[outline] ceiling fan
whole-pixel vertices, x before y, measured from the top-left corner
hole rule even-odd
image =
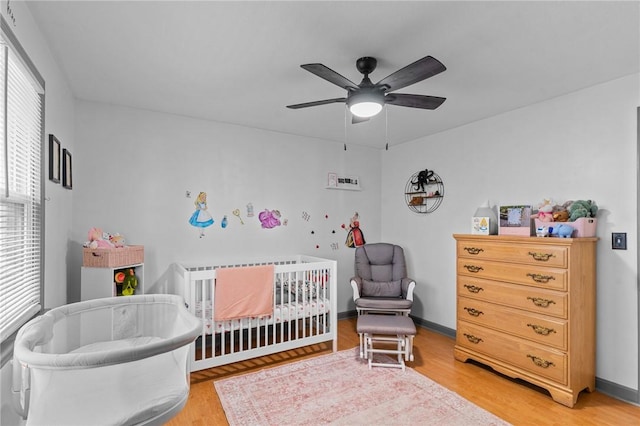
[[[384,104],[433,110],[439,107],[446,99],[442,97],[399,93],[390,93],[438,74],[446,70],[445,66],[436,59],[430,56],[426,56],[373,84],[369,78],[369,74],[373,72],[377,65],[377,60],[372,57],[361,57],[356,62],[356,69],[365,76],[360,84],[356,84],[343,76],[322,64],[316,63],[300,65],[302,68],[334,84],[347,90],[347,96],[343,97],[291,105],[286,108],[297,109],[335,103],[346,103],[353,116],[353,124],[366,121],[380,112]]]

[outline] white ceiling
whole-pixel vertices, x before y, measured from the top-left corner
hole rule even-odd
[[[134,107],[343,142],[372,146],[381,148],[399,144],[640,71],[640,2],[586,1],[531,2],[525,1],[334,2],[104,1],[28,1],[28,5],[77,98]],[[299,64],[319,62],[358,83],[362,77],[354,66],[360,56],[375,56],[379,66],[370,77],[374,82],[428,54],[438,59],[448,68],[445,72],[403,89],[399,92],[447,97],[447,101],[435,111],[389,106],[387,111],[369,122],[345,126],[345,104],[333,104],[298,110],[286,109],[285,105],[345,96],[345,91],[300,68]]]

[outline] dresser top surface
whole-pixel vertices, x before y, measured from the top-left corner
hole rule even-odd
[[[464,234],[453,234],[453,237],[457,240],[467,240],[483,242],[505,242],[523,244],[544,244],[557,245],[561,244],[565,245],[569,245],[585,243],[594,243],[598,241],[598,237],[565,238],[553,237],[537,237],[533,236],[529,237],[523,236],[497,235],[486,235]]]

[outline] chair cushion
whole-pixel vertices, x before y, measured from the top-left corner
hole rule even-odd
[[[378,281],[388,281],[399,280],[407,276],[406,270],[406,266],[403,249],[399,246],[387,243],[374,243],[361,246],[356,248],[355,257],[355,275],[369,280]]]
[[[402,293],[401,284],[401,280],[393,281],[372,281],[363,279],[362,284],[362,297],[401,297]]]
[[[375,297],[365,298],[361,297],[355,301],[356,307],[362,309],[411,309],[413,301],[401,298],[391,298]]]
[[[395,315],[383,315],[370,314],[366,315],[359,315],[357,321],[357,333],[365,333],[385,335],[416,335],[416,329],[413,321],[409,316]]]

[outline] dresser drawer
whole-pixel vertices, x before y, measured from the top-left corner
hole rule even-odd
[[[459,257],[493,260],[526,264],[537,265],[559,268],[567,268],[568,264],[568,247],[554,246],[535,244],[520,245],[497,243],[489,241],[457,241],[457,252]]]
[[[538,376],[547,378],[563,385],[567,385],[567,355],[563,352],[532,343],[525,340],[471,324],[464,321],[458,321],[456,333],[456,343],[461,346],[505,362],[523,369]]]
[[[535,314],[465,297],[458,297],[457,318],[463,320],[509,333],[517,336],[562,350],[567,350],[567,321]]]
[[[543,289],[520,285],[516,285],[458,275],[457,280],[457,289],[458,295],[520,309],[524,309],[530,312],[567,319],[568,309],[568,295],[564,292]]]
[[[510,283],[516,283],[543,288],[562,290],[567,290],[568,273],[566,269],[552,268],[543,268],[525,265],[505,263],[475,259],[459,258],[457,262],[457,271],[459,275],[467,275],[482,278],[488,278],[502,281]]]

